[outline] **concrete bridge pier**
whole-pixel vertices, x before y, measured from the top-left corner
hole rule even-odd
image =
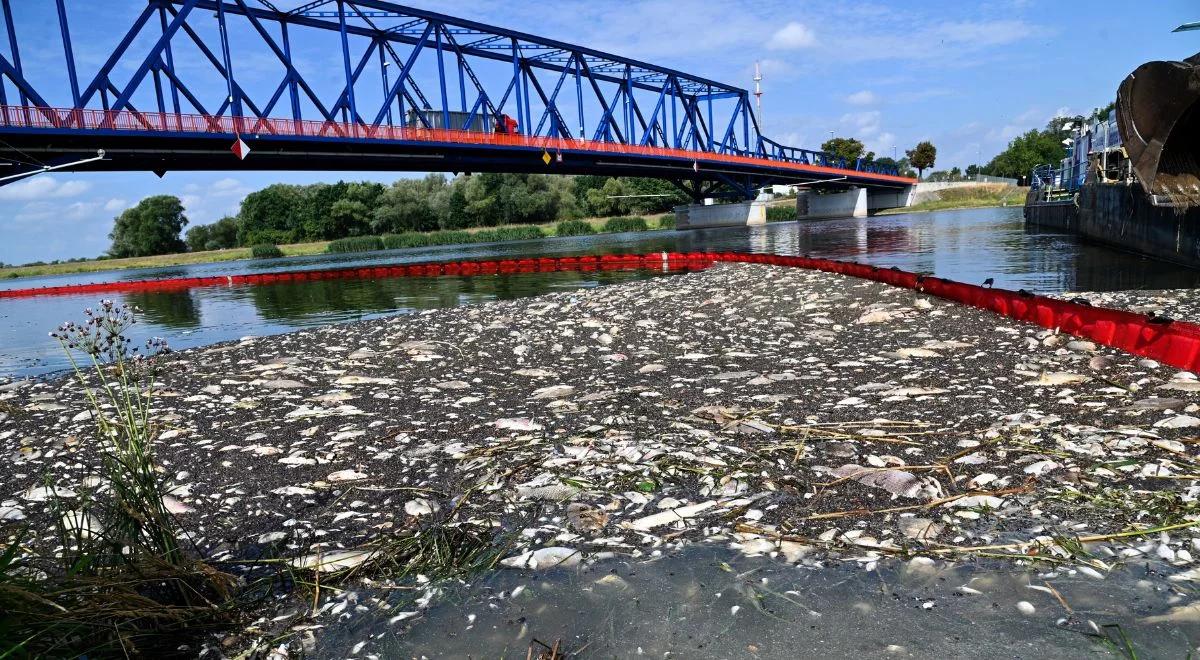
[[[724,204],[691,204],[678,206],[674,209],[677,229],[692,229],[722,227],[765,225],[767,221],[766,217],[767,201],[752,200],[743,202]]]
[[[864,188],[852,187],[846,191],[833,193],[817,194],[813,191],[802,191],[797,196],[797,219],[806,220],[852,217],[861,218],[879,210],[904,207],[911,205],[913,197],[913,187],[900,188],[893,191],[883,192]]]

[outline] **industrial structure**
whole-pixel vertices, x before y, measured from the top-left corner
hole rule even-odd
[[[9,53],[0,57],[0,158],[9,179],[50,169],[152,171],[161,175],[172,170],[353,170],[546,173],[646,176],[670,180],[697,202],[707,198],[753,199],[756,189],[774,183],[812,182],[895,194],[914,182],[870,161],[845,162],[826,153],[783,145],[761,134],[749,91],[696,75],[568,43],[379,0],[279,0],[147,0],[143,8],[134,2],[127,31],[120,35],[90,35],[86,12],[120,13],[122,8],[72,0],[22,3],[0,0]],[[61,66],[31,68],[22,61],[22,49],[37,41],[40,51],[61,40]],[[91,46],[115,41],[98,69],[83,70],[73,52],[84,39]]]
[[[1079,126],[1069,126],[1072,135],[1066,139],[1067,156],[1059,163],[1041,165],[1033,170],[1024,214],[1029,224],[1072,232],[1096,240],[1194,267],[1200,265],[1200,59],[1198,53],[1181,61],[1155,61],[1144,63],[1127,76],[1118,87],[1112,112]],[[1175,31],[1191,30],[1191,24],[1186,24]]]

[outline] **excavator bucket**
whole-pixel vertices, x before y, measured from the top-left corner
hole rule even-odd
[[[1200,53],[1182,61],[1153,61],[1141,65],[1120,84],[1116,103],[1118,128],[1132,168],[1148,193],[1168,198],[1176,206],[1192,206],[1200,204]]]

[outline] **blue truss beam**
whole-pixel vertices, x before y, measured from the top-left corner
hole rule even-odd
[[[516,133],[547,138],[584,138],[642,146],[659,146],[804,163],[835,163],[829,155],[779,144],[762,136],[747,90],[673,69],[565,42],[381,0],[312,0],[284,12],[271,0],[149,0],[120,41],[90,78],[81,78],[68,19],[70,5],[88,0],[53,0],[64,53],[63,79],[45,87],[70,90],[70,100],[50,103],[22,66],[19,18],[13,16],[11,0],[0,0],[10,54],[0,54],[0,104],[8,105],[7,87],[15,91],[26,117],[36,108],[55,126],[80,126],[77,114],[49,109],[127,111],[148,131],[166,121],[136,108],[133,100],[168,117],[182,113],[181,99],[206,116],[215,128],[223,117],[235,117],[234,127],[283,135],[278,124],[266,122],[280,106],[290,106],[292,121],[318,120],[320,135],[342,140],[369,134],[386,121],[453,128],[489,132],[511,125],[505,111],[516,117]],[[294,40],[318,33],[337,39],[342,61],[337,81],[305,75],[293,57]],[[266,46],[283,71],[269,86],[241,84],[234,72],[248,54]],[[218,102],[211,88],[189,88],[176,66],[184,50],[198,49],[201,57],[189,56],[188,67],[206,67],[221,80],[225,97]],[[217,18],[217,37],[211,36],[211,22],[201,29],[201,18]],[[511,75],[484,68],[483,62],[500,63]],[[428,98],[416,81],[437,85]],[[854,163],[855,168],[873,172],[871,163]],[[149,25],[157,11],[158,26]]]

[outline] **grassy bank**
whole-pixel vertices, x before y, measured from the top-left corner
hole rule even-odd
[[[221,262],[252,258],[252,247],[194,252],[116,259],[101,259],[48,264],[4,267],[0,269],[0,278],[11,278],[117,270],[136,268],[149,268]],[[283,256],[299,256],[325,253],[329,241],[293,244],[280,246]]]
[[[0,267],[0,278],[16,278],[142,268],[164,267],[222,262],[252,258],[252,247],[205,251],[120,259],[99,259],[47,264]],[[389,247],[414,247],[536,238],[532,232],[536,229],[545,237],[557,236],[560,223],[549,223],[538,225],[516,225],[491,228],[483,227],[452,231],[392,235]],[[329,252],[332,241],[279,245],[283,256],[304,256]],[[590,218],[571,222],[585,224],[593,231],[570,234],[611,232],[619,228],[605,228],[612,218]],[[649,229],[661,229],[661,218],[671,218],[671,214],[645,215]],[[447,241],[450,237],[460,239]]]
[[[909,207],[879,211],[879,215],[930,211],[1023,205],[1028,188],[999,184],[986,184],[977,186],[944,189],[936,193],[937,198],[926,200]]]

